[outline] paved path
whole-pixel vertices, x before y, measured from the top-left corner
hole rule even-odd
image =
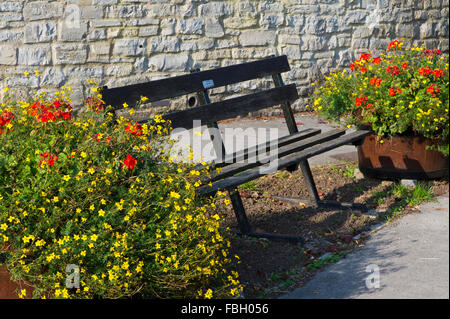
[[[420,206],[421,213],[407,215],[392,224],[389,224],[371,236],[366,245],[353,252],[343,259],[320,272],[306,285],[282,297],[300,299],[358,298],[369,299],[384,298],[388,299],[399,298],[449,298],[449,200],[448,195],[439,197],[437,202],[426,203]],[[377,265],[379,272],[379,288],[367,288],[366,283],[368,276],[374,277],[375,273],[366,272],[366,267],[370,265]],[[369,285],[373,285],[374,280],[369,281]]]

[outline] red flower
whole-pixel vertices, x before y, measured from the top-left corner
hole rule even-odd
[[[434,93],[439,93],[440,91],[440,89],[439,88],[434,86],[434,84],[432,84],[427,88],[426,92],[432,95],[433,97],[434,95]]]
[[[362,68],[361,66],[360,71],[363,73],[367,71],[367,68],[363,67]]]
[[[375,78],[371,78],[369,82],[370,85],[375,85],[379,87],[382,81],[382,80],[383,79],[379,78],[373,77]]]
[[[362,94],[359,98],[355,98],[355,103],[357,106],[361,106],[367,101],[367,97],[363,95]]]
[[[386,68],[386,72],[390,74],[391,76],[398,75],[402,72],[400,70],[397,66],[393,65],[394,66],[389,66]]]
[[[402,64],[402,68],[405,69],[406,69],[407,65],[407,62],[405,62]]]
[[[38,166],[41,166],[42,162],[48,161],[47,162],[47,163],[50,167],[53,166],[58,159],[58,157],[57,155],[52,153],[45,152],[40,155],[41,157],[41,159],[39,163],[38,162]]]
[[[373,58],[372,62],[377,64],[381,62],[381,59],[378,57],[374,57],[376,58]]]
[[[372,55],[368,53],[364,53],[360,56],[360,60],[364,60],[367,61],[371,56]]]
[[[136,136],[139,136],[143,134],[143,130],[141,125],[140,124],[136,122],[135,124],[127,123],[127,125],[125,129],[125,131]]]
[[[395,96],[397,92],[395,89],[391,88],[389,88],[389,93],[387,93],[391,96]]]
[[[135,158],[134,158],[129,154],[127,154],[126,158],[124,160],[122,167],[127,167],[129,169],[133,169],[135,166],[137,162]]]
[[[387,49],[388,50],[398,47],[401,43],[402,45],[402,42],[397,40],[390,42]]]
[[[350,68],[353,72],[355,67],[355,66],[352,62],[352,64],[350,64]]]
[[[14,114],[11,112],[4,110],[0,115],[0,126],[5,126],[10,123],[10,121],[14,118]]]

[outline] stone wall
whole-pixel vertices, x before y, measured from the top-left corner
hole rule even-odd
[[[402,39],[448,52],[448,0],[226,0],[70,0],[52,1],[0,0],[0,65],[1,87],[12,87],[21,82],[34,89],[50,91],[62,85],[72,86],[74,102],[79,101],[89,92],[88,79],[93,79],[101,85],[118,86],[184,73],[193,68],[209,69],[261,58],[274,54],[288,56],[292,70],[284,75],[285,83],[297,83],[301,99],[294,105],[296,110],[302,110],[307,102],[311,82],[321,75],[336,67],[347,66],[360,53],[369,49],[384,48],[392,39]],[[228,93],[237,94],[263,86],[268,87],[271,83],[269,79],[226,87]],[[23,73],[41,70],[39,78],[26,78]],[[184,107],[186,100],[181,98],[173,107]],[[212,95],[221,95],[226,88],[216,88]]]

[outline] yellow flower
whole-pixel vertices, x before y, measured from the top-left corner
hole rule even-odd
[[[98,215],[102,217],[105,215],[105,211],[101,209],[98,211]]]
[[[145,102],[146,100],[147,102],[148,98],[144,96],[142,98],[141,96],[141,101]]]
[[[68,181],[69,181],[71,177],[68,175],[64,175],[63,178],[63,180]]]
[[[126,102],[124,104],[123,102],[123,107],[126,108],[129,106]]]
[[[206,299],[211,299],[213,294],[212,290],[210,289],[208,289],[204,296],[205,296]]]
[[[179,197],[180,199],[180,195],[177,193],[172,191],[171,190],[170,197],[178,199]]]

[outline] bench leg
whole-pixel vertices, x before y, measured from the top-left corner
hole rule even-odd
[[[317,190],[310,168],[309,164],[307,160],[302,160],[299,164],[303,174],[309,195],[310,199],[295,198],[289,197],[283,197],[273,196],[274,199],[295,205],[299,205],[301,203],[305,203],[309,204],[314,207],[319,208],[329,208],[348,209],[364,211],[367,211],[367,207],[363,204],[353,203],[341,203],[336,201],[324,200],[320,200]]]
[[[311,172],[309,164],[307,160],[304,160],[299,163],[305,180],[310,199],[311,204],[316,207],[319,205],[320,198],[319,197],[315,183]]]
[[[305,243],[302,237],[292,235],[276,234],[256,232],[251,232],[251,227],[248,221],[243,203],[238,190],[234,189],[229,191],[229,193],[234,211],[237,219],[240,231],[231,231],[235,234],[249,236],[249,237],[264,238],[275,241],[285,241],[293,243],[299,243],[302,245]]]
[[[241,233],[245,235],[247,235],[251,232],[251,228],[247,218],[244,206],[238,190],[234,189],[229,191],[230,198],[232,203],[233,209],[235,213]]]

